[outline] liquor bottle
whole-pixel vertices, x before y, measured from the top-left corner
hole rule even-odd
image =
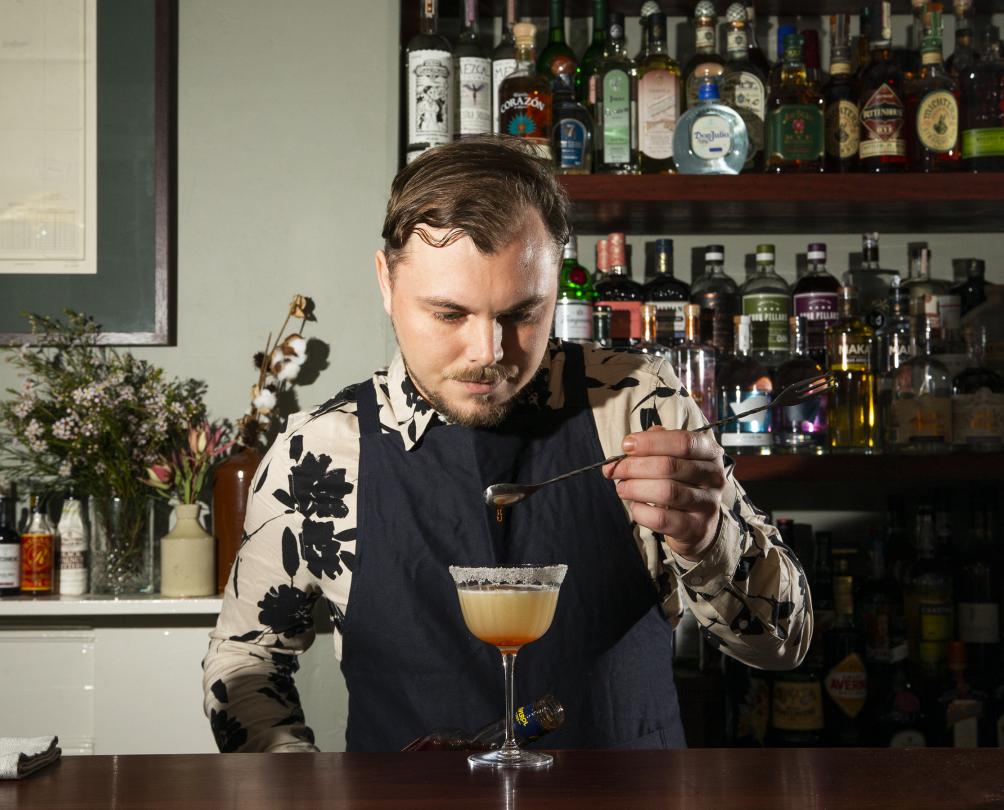
[[[64,502],[57,530],[59,541],[59,566],[58,585],[59,593],[63,595],[82,595],[88,591],[88,570],[87,559],[89,543],[88,530],[81,502],[70,493]]]
[[[739,289],[742,305],[742,314],[751,316],[751,353],[769,367],[774,367],[784,360],[790,345],[788,320],[791,315],[792,301],[789,286],[775,270],[775,248],[773,244],[761,244],[756,246],[756,273]]]
[[[945,366],[953,380],[969,365],[969,354],[962,331],[960,314],[960,302],[957,295],[949,294],[935,296],[925,296],[923,303],[923,310],[932,327],[931,354]]]
[[[805,67],[807,78],[818,86],[823,84],[823,76],[821,62],[819,36],[818,31],[810,29],[801,32],[802,44],[802,62]]]
[[[505,740],[506,720],[502,718],[471,734],[456,730],[439,730],[416,739],[401,750],[406,752],[443,750],[491,750],[501,747]],[[546,695],[534,703],[525,705],[517,709],[514,714],[514,732],[517,743],[531,742],[562,726],[565,721],[565,710],[561,703],[551,695]]]
[[[624,38],[624,16],[618,12],[609,12],[607,33],[608,45],[605,57],[598,68],[596,85],[595,166],[597,172],[604,173],[629,174],[637,173],[638,165],[637,145],[636,90],[634,79],[634,63],[627,54]]]
[[[911,356],[913,344],[913,332],[907,291],[900,283],[899,277],[895,276],[890,287],[886,312],[879,327],[876,331],[877,395],[883,446],[892,447],[894,440],[892,430],[894,423],[892,414],[893,384],[899,369]]]
[[[982,259],[972,258],[954,260],[964,262],[965,275],[964,280],[950,288],[950,292],[959,296],[960,300],[960,316],[964,317],[967,313],[986,299],[985,289],[987,283],[985,279],[985,263]]]
[[[603,58],[606,45],[607,23],[606,0],[593,0],[592,38],[579,64],[576,74],[576,88],[578,100],[587,107],[591,114],[595,112],[596,90],[595,86],[597,69]]]
[[[830,78],[823,91],[825,111],[825,149],[826,153],[825,168],[827,172],[847,172],[856,171],[857,167],[860,133],[860,114],[857,84],[851,68],[851,51],[848,38],[849,24],[849,14],[830,15],[831,29],[831,45]]]
[[[673,138],[680,112],[681,101],[680,72],[678,64],[668,55],[666,41],[666,16],[660,12],[649,15],[647,27],[648,44],[647,53],[638,66],[637,103],[638,125],[638,156],[641,174],[668,173],[674,171],[673,152]]]
[[[712,344],[720,357],[732,351],[734,343],[733,331],[734,317],[740,313],[740,302],[736,282],[724,272],[724,245],[708,245],[705,252],[705,270],[702,276],[695,280],[691,292],[691,302],[701,306],[701,342]]]
[[[883,314],[889,289],[892,279],[898,275],[895,271],[882,268],[879,261],[879,234],[874,232],[862,234],[862,262],[858,268],[850,269],[843,274],[843,285],[855,288],[859,296],[859,309],[865,320],[873,329],[878,327]]]
[[[737,314],[734,319],[735,341],[734,354],[724,359],[718,366],[716,377],[719,419],[731,417],[770,403],[773,387],[768,371],[750,352],[750,316]],[[727,453],[769,454],[771,443],[769,411],[763,411],[721,426],[719,441]]]
[[[651,304],[642,304],[641,308],[642,330],[641,340],[632,347],[635,351],[660,357],[673,358],[672,348],[659,342],[657,338],[657,311],[655,306]]]
[[[593,121],[587,109],[575,99],[573,91],[562,82],[557,82],[554,87],[553,104],[552,152],[555,158],[556,170],[559,174],[591,174],[593,158]]]
[[[960,82],[962,76],[966,75],[976,60],[973,38],[974,6],[972,0],[954,0],[953,7],[955,18],[955,45],[953,53],[949,56],[945,63],[945,68],[949,74],[956,82]]]
[[[746,7],[747,28],[748,36],[748,57],[750,61],[760,72],[765,81],[770,72],[771,65],[759,43],[756,30],[756,16],[755,9],[752,3],[748,3]]]
[[[645,286],[645,301],[654,305],[657,310],[659,342],[672,347],[682,342],[685,336],[685,308],[689,302],[691,292],[690,285],[674,276],[673,261],[673,239],[656,239],[655,244],[655,259],[656,275]]]
[[[595,244],[595,270],[593,278],[594,287],[602,280],[606,277],[610,267],[609,256],[609,243],[607,237],[600,237]]]
[[[594,305],[593,323],[594,347],[607,349],[613,346],[611,335],[611,320],[612,310],[610,306],[604,305]]]
[[[719,79],[725,71],[725,61],[717,52],[717,38],[716,34],[717,16],[713,4],[708,0],[699,0],[695,9],[695,52],[684,67],[685,109],[689,110],[699,101],[699,91],[705,78]]]
[[[947,284],[939,280],[932,278],[930,269],[932,253],[926,242],[917,242],[908,244],[908,278],[902,283],[911,302],[911,308],[918,306],[915,301],[922,301],[927,296],[938,296],[947,292]]]
[[[492,54],[492,133],[500,133],[499,125],[500,88],[502,81],[516,69],[516,54],[513,28],[516,22],[516,0],[505,0],[505,12],[501,39]]]
[[[728,62],[720,83],[722,101],[740,114],[746,125],[749,141],[749,153],[743,171],[762,171],[764,166],[764,149],[765,141],[764,126],[766,99],[766,76],[752,60],[749,45],[750,36],[747,19],[747,10],[739,3],[733,3],[727,9],[728,28],[726,34]]]
[[[674,137],[673,150],[677,171],[682,174],[738,174],[745,164],[749,147],[749,139],[745,124],[741,116],[730,107],[721,103],[716,79],[706,79],[700,88],[698,100],[679,119]]]
[[[925,19],[925,13],[928,6],[927,0],[911,0],[912,24],[910,30],[910,37],[908,53],[904,54],[896,48],[894,51],[904,71],[904,77],[907,83],[911,82],[919,72],[921,67],[921,56],[923,42],[927,31]]]
[[[636,64],[640,64],[650,53],[649,26],[652,14],[661,13],[661,8],[656,0],[646,0],[642,3],[639,13],[640,40],[638,53],[635,55],[634,60]]]
[[[908,165],[904,127],[904,75],[892,56],[891,39],[891,4],[886,0],[878,4],[881,14],[871,23],[878,38],[871,42],[871,62],[861,75],[859,80],[861,123],[859,154],[861,170],[869,172],[891,172],[904,171]]]
[[[782,453],[803,453],[818,454],[822,452],[827,442],[826,394],[806,400],[798,405],[773,408],[771,412],[771,429],[774,451]],[[791,356],[778,366],[774,373],[773,388],[779,392],[790,384],[815,376],[821,372],[821,365],[807,353],[807,325],[805,317],[791,315],[789,319]]]
[[[794,314],[805,319],[807,354],[818,363],[824,364],[826,359],[825,328],[837,320],[838,316],[840,282],[827,271],[826,260],[827,256],[825,243],[810,243],[807,250],[807,272],[798,281],[792,291]]]
[[[685,317],[685,338],[675,349],[673,356],[673,365],[681,382],[709,422],[715,421],[718,417],[715,348],[709,344],[700,341],[700,328],[701,308],[695,304],[687,304],[684,309]]]
[[[952,415],[951,411],[952,379],[946,367],[930,353],[931,327],[927,318],[918,323],[919,329],[915,334],[910,358],[903,362],[893,377],[892,398],[892,444],[897,451],[926,453],[947,452],[951,446]]]
[[[911,663],[915,666],[924,692],[943,681],[947,670],[948,644],[952,638],[954,628],[952,579],[948,570],[936,559],[933,512],[929,505],[921,505],[917,512],[915,538],[915,560],[904,574],[904,606]]]
[[[891,668],[898,661],[906,658],[908,649],[902,606],[902,593],[887,564],[887,540],[877,528],[871,527],[868,532],[866,545],[867,563],[867,573],[856,600],[858,611],[858,623],[865,635],[865,663],[869,673],[876,675],[876,682],[880,682],[891,675]]]
[[[998,452],[1004,449],[1004,379],[986,366],[984,361],[986,336],[985,330],[968,329],[967,334],[967,366],[953,380],[952,415],[952,433],[954,449],[958,450],[984,452]]]
[[[1004,171],[1004,64],[1001,60],[998,28],[991,26],[982,34],[980,58],[961,76],[962,92],[962,151],[963,169],[967,171],[986,172]]]
[[[55,536],[42,506],[42,499],[33,493],[30,497],[30,511],[27,525],[21,536],[21,592],[31,594],[45,594],[53,592]]]
[[[872,701],[871,728],[867,736],[868,744],[879,747],[910,748],[927,747],[926,730],[929,724],[921,699],[910,678],[905,657],[894,662],[887,678],[876,679],[869,674],[869,697]]]
[[[847,556],[833,550],[835,622],[823,635],[825,677],[823,695],[824,717],[828,744],[838,746],[860,745],[862,713],[867,700],[868,680],[864,660],[864,639],[854,620],[853,578],[850,572],[850,561]]]
[[[611,339],[614,347],[627,347],[636,343],[642,338],[641,306],[644,300],[644,289],[642,285],[632,280],[626,257],[625,237],[623,233],[610,233],[607,239],[607,247],[609,254],[610,269],[595,286],[597,303],[611,307]]]
[[[939,743],[956,748],[975,748],[981,745],[981,729],[984,705],[987,701],[987,695],[974,687],[967,677],[967,647],[963,642],[953,640],[948,643],[947,662],[951,686],[940,697],[945,734]]]
[[[554,334],[558,339],[590,345],[593,341],[593,302],[596,296],[588,271],[578,263],[577,240],[576,235],[570,235],[564,247],[563,260],[559,277],[558,295],[555,312]]]
[[[785,39],[783,65],[776,82],[772,83],[767,102],[767,171],[772,173],[819,172],[824,170],[825,129],[824,124],[824,100],[818,84],[809,79],[801,56],[801,38],[797,35],[790,35]]]
[[[542,157],[550,158],[550,141],[552,121],[552,95],[550,81],[536,73],[534,51],[535,26],[530,23],[517,23],[514,27],[517,65],[516,70],[503,80],[500,86],[500,133],[521,138],[534,145]]]
[[[770,696],[771,690],[770,673],[749,666],[726,655],[725,663],[726,701],[725,705],[726,719],[726,744],[730,747],[764,747],[770,718]]]
[[[464,0],[462,25],[453,54],[454,86],[454,137],[459,138],[466,136],[490,133],[492,124],[491,107],[491,80],[492,64],[481,45],[478,34],[477,0]]]
[[[916,79],[906,87],[906,132],[911,171],[928,172],[957,171],[960,165],[958,85],[946,71],[942,61],[942,23],[939,3],[928,4],[925,14],[927,26],[921,50],[922,67]]]
[[[566,44],[565,29],[564,0],[549,0],[549,24],[548,43],[540,54],[537,63],[537,73],[551,82],[552,90],[556,90],[560,86],[574,92],[574,82],[578,65],[574,51]]]
[[[993,569],[992,561],[994,552],[991,534],[991,522],[985,493],[978,493],[971,503],[971,525],[961,542],[956,542],[954,586],[958,601],[958,637],[965,645],[969,672],[974,685],[985,692],[991,692],[1002,649],[1000,627],[1001,594],[999,578]]]
[[[797,28],[792,25],[779,25],[776,32],[776,61],[772,66],[768,75],[768,90],[778,82],[784,63],[785,39],[790,35],[797,35]]]
[[[828,423],[831,449],[848,452],[873,452],[877,445],[878,432],[875,404],[875,384],[873,362],[874,331],[858,317],[856,293],[853,288],[841,287],[840,319],[826,328],[828,368],[838,377],[836,387],[828,393]]]
[[[859,14],[859,34],[854,41],[854,53],[855,59],[854,68],[856,77],[860,78],[870,61],[870,49],[872,25],[871,15],[872,10],[870,5],[866,4],[861,7]]]
[[[12,494],[0,488],[0,597],[17,595],[20,591],[21,563],[21,541],[20,536],[14,527],[13,512],[15,501]]]
[[[454,70],[452,50],[448,40],[437,32],[438,0],[420,0],[420,31],[407,43],[405,81],[408,108],[406,160],[410,162],[422,152],[431,147],[447,143],[453,139],[454,116],[452,108],[453,98]]]

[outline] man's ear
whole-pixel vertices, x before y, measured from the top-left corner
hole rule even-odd
[[[391,302],[392,284],[390,276],[390,270],[388,266],[385,252],[381,249],[376,252],[375,257],[375,266],[378,283],[383,301],[384,308],[389,317],[391,314]]]

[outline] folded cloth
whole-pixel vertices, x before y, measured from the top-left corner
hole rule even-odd
[[[58,745],[58,736],[41,736],[39,737],[0,737],[0,779],[17,779],[28,775],[58,760],[62,752]]]

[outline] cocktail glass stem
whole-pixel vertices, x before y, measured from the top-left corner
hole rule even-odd
[[[505,758],[517,758],[521,755],[515,739],[514,726],[515,720],[514,716],[515,706],[514,672],[516,656],[516,651],[501,651],[504,675],[506,720],[505,731],[506,737],[500,753]]]

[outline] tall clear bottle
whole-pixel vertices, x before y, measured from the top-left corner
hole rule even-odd
[[[875,396],[875,383],[873,357],[874,332],[858,315],[856,291],[849,287],[841,287],[840,319],[826,329],[828,367],[837,376],[837,385],[828,395],[828,423],[831,448],[838,451],[865,453],[874,452],[878,445],[878,429]]]
[[[624,37],[624,16],[618,12],[609,12],[607,34],[608,44],[606,54],[599,67],[596,81],[595,170],[601,173],[632,174],[638,172],[636,94],[633,61],[627,53]]]
[[[559,279],[558,296],[555,312],[554,334],[558,339],[585,344],[593,344],[593,313],[596,293],[588,272],[578,261],[577,240],[576,235],[570,235],[565,245]]]
[[[930,354],[931,323],[925,318],[917,325],[921,328],[915,334],[910,358],[901,364],[893,379],[892,400],[892,446],[899,452],[920,452],[925,453],[946,452],[950,449],[952,421],[951,408],[952,381],[948,369]]]
[[[674,170],[673,153],[673,139],[681,106],[681,83],[679,66],[668,54],[666,40],[666,16],[658,11],[649,16],[647,26],[648,46],[646,55],[638,65],[637,73],[638,152],[640,170],[642,174],[669,173]]]
[[[860,169],[867,172],[899,172],[907,169],[907,153],[905,135],[904,74],[893,57],[891,42],[891,4],[886,0],[877,4],[880,13],[877,19],[872,19],[873,31],[878,36],[871,43],[871,61],[860,77],[861,132],[859,149]]]
[[[954,450],[981,452],[999,452],[1004,449],[1004,378],[987,367],[985,361],[986,331],[969,328],[967,332],[968,359],[967,366],[953,379],[952,420],[952,431]]]
[[[459,139],[465,136],[486,134],[492,132],[492,101],[491,84],[492,64],[479,40],[477,0],[464,0],[462,26],[453,55],[455,83],[454,106],[455,115],[454,136]]]
[[[831,35],[830,66],[830,78],[823,90],[825,108],[826,152],[825,171],[839,173],[856,171],[857,167],[860,133],[860,115],[857,82],[852,70],[849,36],[849,14],[830,15]]]
[[[550,144],[553,106],[553,99],[550,82],[536,72],[534,50],[535,25],[528,23],[518,23],[513,27],[516,43],[517,69],[500,84],[500,131],[504,134],[521,138],[534,146],[542,157],[551,158]]]
[[[890,286],[886,312],[876,332],[877,396],[883,446],[889,448],[894,444],[893,429],[894,421],[892,411],[894,381],[900,367],[910,358],[913,347],[913,331],[908,295],[897,275]]]
[[[684,311],[690,300],[691,286],[675,277],[673,265],[673,239],[656,239],[655,244],[655,264],[656,274],[645,286],[645,301],[655,306],[657,310],[659,342],[672,347],[682,342],[685,336],[685,318]]]
[[[722,101],[741,115],[746,125],[749,142],[748,156],[742,171],[762,171],[764,166],[764,148],[765,144],[764,125],[766,110],[766,76],[753,61],[749,45],[751,34],[747,19],[747,10],[739,3],[733,3],[728,7],[727,14],[726,51],[728,59],[725,72],[720,82]]]
[[[824,394],[807,400],[797,405],[773,408],[771,412],[771,430],[775,452],[819,454],[823,452],[828,441],[827,428],[827,396]],[[807,323],[803,317],[793,316],[789,318],[791,350],[790,356],[776,368],[773,377],[774,389],[779,392],[790,384],[818,375],[823,368],[807,351]]]
[[[579,101],[587,107],[591,114],[595,114],[596,88],[596,81],[597,69],[603,58],[606,47],[607,19],[606,0],[593,0],[592,39],[581,59],[576,73],[576,92]]]
[[[632,279],[627,259],[624,233],[614,232],[607,237],[608,260],[610,264],[608,272],[595,285],[598,304],[611,307],[611,339],[613,347],[629,347],[639,342],[642,337],[641,307],[644,300],[644,287]]]
[[[454,116],[452,106],[455,80],[452,49],[448,40],[437,32],[438,0],[419,0],[420,12],[420,31],[406,44],[405,81],[407,112],[407,136],[406,159],[408,163],[428,148],[447,143],[453,139]]]
[[[768,404],[771,398],[773,387],[768,371],[750,352],[750,317],[745,315],[737,315],[734,319],[735,342],[733,355],[728,356],[719,363],[716,378],[718,393],[718,419],[728,418]],[[769,411],[762,411],[721,426],[719,441],[727,453],[769,454],[771,446],[770,421]]]
[[[641,304],[642,332],[641,339],[632,347],[634,351],[666,358],[672,360],[674,353],[672,348],[659,342],[657,336],[657,311],[653,304]]]
[[[725,61],[717,51],[717,14],[711,0],[699,0],[695,8],[695,52],[683,69],[685,96],[685,109],[689,109],[697,103],[699,91],[703,80],[709,78],[718,80],[724,74],[726,67]]]
[[[895,271],[883,268],[879,261],[879,234],[874,232],[862,234],[862,260],[859,267],[850,269],[843,274],[843,285],[855,288],[859,297],[859,310],[868,324],[874,329],[880,324],[892,278],[898,275]]]
[[[789,337],[788,320],[792,313],[791,291],[787,283],[775,270],[775,248],[773,244],[761,244],[756,246],[756,272],[753,277],[743,284],[739,291],[742,303],[742,313],[751,317],[751,353],[769,367],[774,367],[784,360],[788,352],[790,342]]]
[[[492,54],[492,133],[499,133],[499,120],[500,88],[502,81],[516,69],[516,59],[515,40],[513,29],[516,22],[516,0],[505,0],[505,15],[503,19],[503,28],[500,40]]]
[[[826,353],[825,328],[838,319],[840,282],[827,271],[827,260],[826,245],[822,243],[809,243],[807,251],[807,271],[797,282],[792,291],[794,314],[805,319],[806,342],[807,354],[821,364],[825,363]]]
[[[714,347],[700,341],[700,328],[701,308],[695,304],[687,304],[684,310],[685,318],[685,338],[675,349],[673,357],[673,364],[679,378],[707,420],[713,423],[718,417],[716,378],[716,360]]]
[[[734,349],[734,317],[740,313],[740,300],[736,283],[724,270],[724,245],[708,245],[705,251],[705,272],[693,283],[691,291],[691,302],[701,306],[701,340],[714,346],[720,357]]]

